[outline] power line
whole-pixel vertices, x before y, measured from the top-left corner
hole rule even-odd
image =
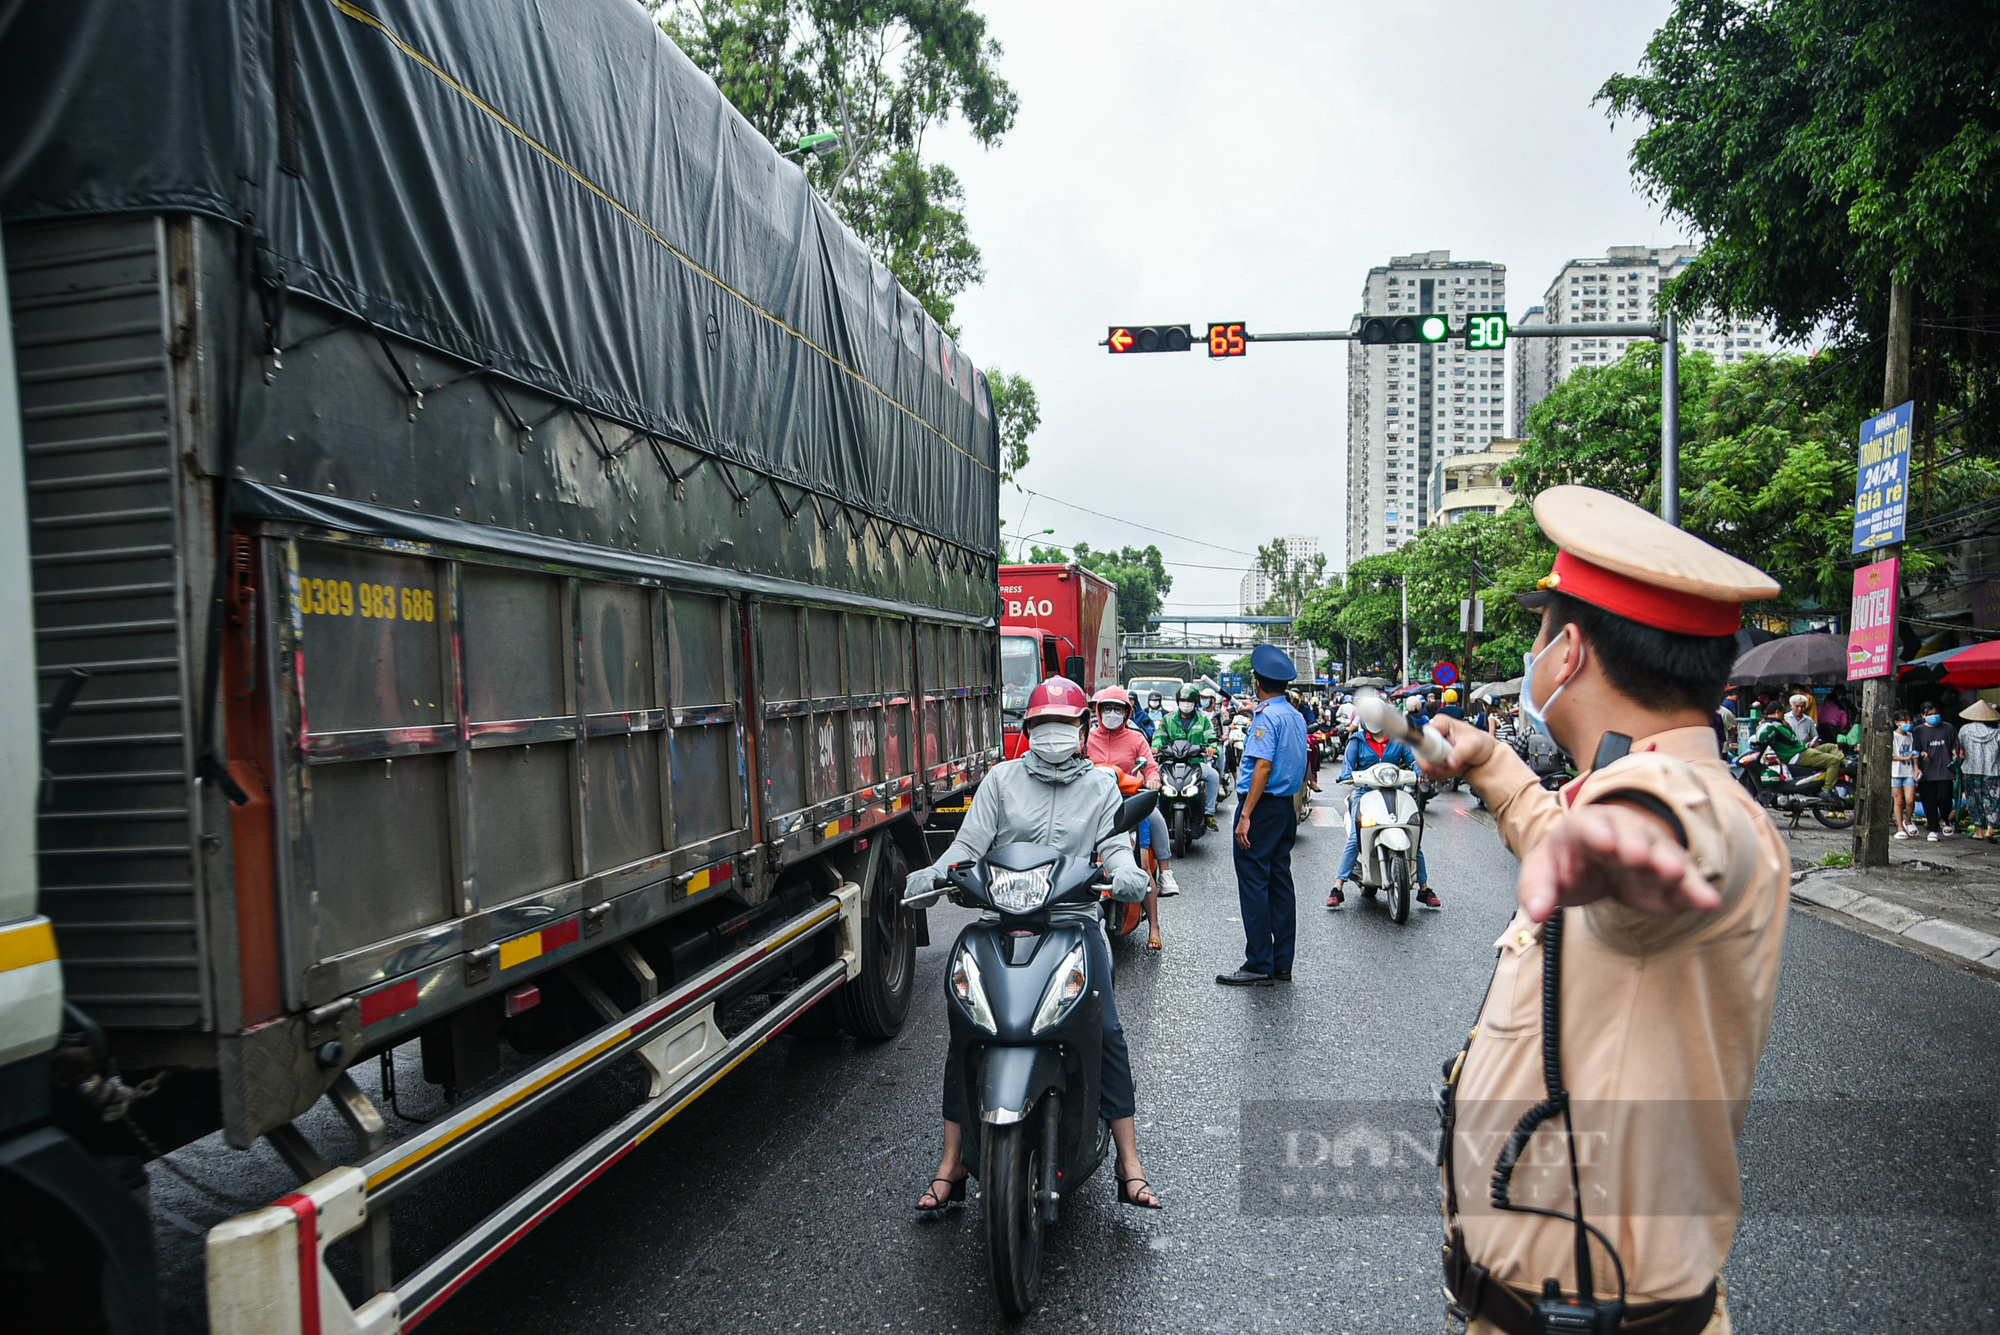
[[[1026,488],[1020,488],[1025,494],[1053,502],[1071,509],[1146,532],[1238,555],[1254,557],[1253,553],[1165,531],[1148,524],[1142,524],[1092,509]],[[1219,569],[1232,567],[1209,567]]]
[[[1182,562],[1162,559],[1162,564],[1171,568],[1225,571],[1231,573],[1243,573],[1241,567]],[[1062,551],[1074,553],[1075,547],[1051,541],[1040,541],[1030,537],[1024,540],[1024,550],[1036,547],[1055,548]],[[1092,554],[1116,555],[1112,553],[1099,551]],[[1220,606],[1234,604],[1214,604]]]

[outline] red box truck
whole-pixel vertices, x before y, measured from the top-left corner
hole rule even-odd
[[[1021,723],[1029,694],[1039,682],[1055,675],[1069,676],[1090,693],[1118,682],[1120,654],[1116,587],[1109,580],[1077,564],[1003,564],[998,571],[1003,607],[1000,630],[1005,755],[1011,760],[1026,748]]]

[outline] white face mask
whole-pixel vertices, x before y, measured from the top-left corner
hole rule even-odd
[[[1037,755],[1050,762],[1059,763],[1072,757],[1077,753],[1081,743],[1081,731],[1079,725],[1053,722],[1036,725],[1029,733],[1029,748]]]
[[[1100,726],[1109,731],[1116,731],[1122,728],[1126,721],[1126,714],[1124,710],[1118,709],[1106,709],[1100,712]]]
[[[1195,704],[1191,701],[1185,701],[1180,703],[1179,710],[1181,714],[1191,716],[1195,711]]]

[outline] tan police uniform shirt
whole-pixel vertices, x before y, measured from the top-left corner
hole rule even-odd
[[[1691,726],[1637,740],[1628,756],[1551,794],[1508,747],[1468,775],[1517,857],[1536,847],[1567,810],[1624,790],[1655,796],[1679,817],[1693,860],[1723,896],[1711,914],[1644,915],[1609,898],[1565,911],[1560,1020],[1562,1071],[1571,1095],[1586,1218],[1610,1237],[1624,1261],[1632,1303],[1695,1297],[1718,1275],[1742,1209],[1735,1140],[1741,1132],[1756,1067],[1771,1024],[1789,896],[1789,856],[1782,837],[1717,756],[1712,729]],[[1536,1292],[1548,1276],[1575,1290],[1574,1228],[1567,1222],[1495,1210],[1488,1199],[1494,1160],[1520,1115],[1545,1096],[1542,1050],[1542,928],[1518,912],[1498,942],[1499,959],[1458,1086],[1454,1163],[1461,1225],[1469,1257],[1508,1284]],[[1514,1202],[1575,1211],[1560,1118],[1538,1131],[1515,1174]],[[1616,1297],[1616,1276],[1601,1247],[1592,1248],[1595,1285],[1600,1295]]]

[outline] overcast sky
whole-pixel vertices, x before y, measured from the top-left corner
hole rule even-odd
[[[1112,358],[1100,344],[1110,323],[1245,321],[1253,332],[1347,327],[1368,269],[1398,254],[1433,249],[1508,265],[1508,310],[1515,319],[1539,298],[1564,261],[1621,244],[1675,244],[1686,237],[1633,189],[1626,158],[1634,130],[1610,124],[1590,99],[1608,74],[1633,71],[1669,0],[1322,0],[1318,3],[1126,4],[991,0],[983,5],[1022,109],[1000,148],[984,152],[955,130],[932,135],[926,151],[960,172],[987,279],[958,302],[964,346],[979,365],[1028,374],[1039,390],[1043,422],[1021,485],[1140,525],[1117,523],[1002,489],[1003,532],[1047,528],[1064,544],[1159,544],[1174,573],[1170,611],[1233,612],[1246,556],[1159,534],[1160,529],[1246,553],[1276,534],[1315,533],[1338,564],[1345,533],[1345,344],[1253,345],[1245,359],[1212,363],[1204,353]]]

